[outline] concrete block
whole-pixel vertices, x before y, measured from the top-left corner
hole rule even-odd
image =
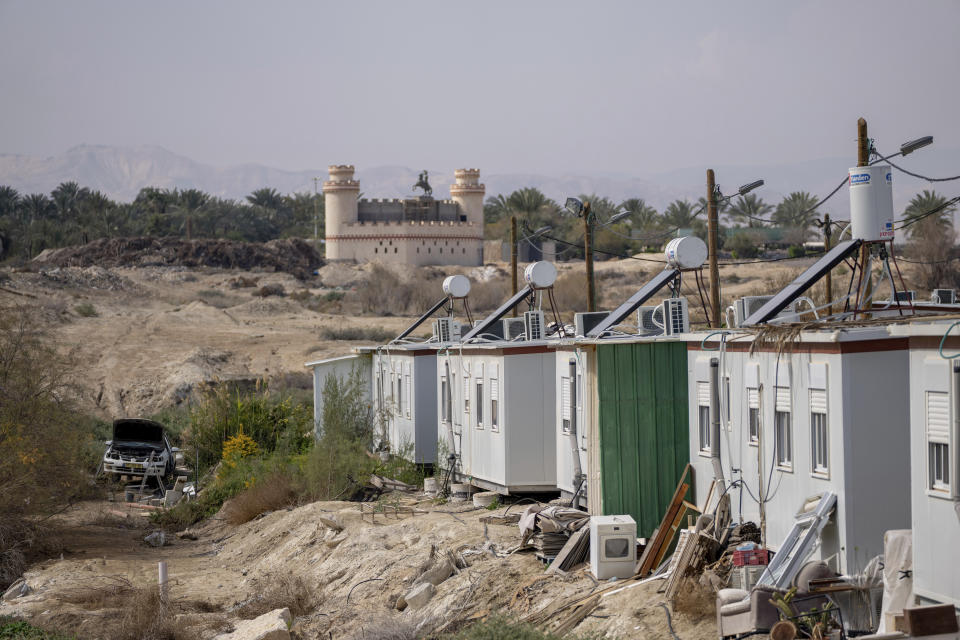
[[[415,587],[403,597],[410,609],[417,609],[422,607],[428,603],[435,593],[435,586],[429,582],[425,582]]]
[[[455,568],[451,562],[446,557],[418,577],[414,584],[428,583],[428,582],[434,585],[438,585],[453,575]]]
[[[293,619],[288,608],[273,610],[252,620],[239,621],[235,624],[235,628],[233,632],[216,636],[214,640],[291,640],[289,629]]]

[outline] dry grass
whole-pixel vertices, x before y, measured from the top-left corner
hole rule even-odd
[[[472,310],[476,312],[489,312],[496,308],[507,299],[511,292],[511,284],[508,278],[504,277],[496,277],[489,280],[473,283],[471,289],[469,296],[469,303]],[[522,287],[522,279],[517,285]]]
[[[0,524],[0,591],[4,590],[22,575],[31,560],[43,556],[54,555],[62,551],[63,545],[58,531],[46,523],[42,525],[22,518],[8,518]]]
[[[313,592],[302,578],[298,576],[280,575],[264,579],[257,579],[253,581],[254,588],[258,593],[253,599],[241,605],[234,613],[244,619],[252,619],[276,609],[288,608],[294,617],[299,617],[307,615],[316,609],[322,603],[322,595]]]
[[[223,511],[223,516],[230,524],[237,525],[245,523],[265,512],[285,507],[295,502],[298,494],[297,488],[291,475],[286,472],[278,471],[272,473],[262,480],[255,480],[254,484],[224,504]]]
[[[219,611],[218,607],[206,602],[163,601],[156,586],[138,587],[125,578],[115,576],[99,578],[82,587],[75,587],[58,595],[60,601],[76,605],[90,611],[111,610],[117,614],[104,617],[104,624],[110,628],[109,637],[119,640],[197,640],[203,631],[222,630],[228,626],[225,617],[216,616],[203,619],[199,624],[189,624],[177,619],[177,614],[190,613],[209,613]]]
[[[587,300],[587,294],[585,273],[581,271],[569,271],[560,275],[555,282],[553,289],[558,308],[563,314],[587,311],[588,307]]]
[[[388,342],[395,337],[396,333],[379,327],[353,327],[348,326],[344,327],[325,327],[320,330],[320,337],[325,340],[352,341],[356,342],[361,341],[380,343]]]

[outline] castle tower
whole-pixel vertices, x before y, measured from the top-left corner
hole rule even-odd
[[[458,203],[468,222],[478,225],[481,230],[483,229],[483,205],[486,185],[479,183],[480,169],[459,169],[454,172],[455,183],[450,186],[451,198]]]
[[[346,231],[346,225],[358,222],[358,209],[359,181],[354,180],[354,165],[330,165],[329,170],[329,180],[323,183],[323,190],[325,201],[325,218],[326,258],[333,260],[347,257],[341,249],[341,237]]]

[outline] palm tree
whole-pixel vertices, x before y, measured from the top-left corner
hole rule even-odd
[[[144,187],[139,192],[134,202],[141,205],[147,206],[154,214],[159,215],[166,214],[168,209],[174,201],[174,194],[168,190],[155,187]]]
[[[180,211],[184,212],[185,218],[185,234],[188,240],[192,237],[193,227],[193,218],[194,214],[203,208],[211,197],[203,191],[193,188],[175,192],[176,202],[175,206]]]
[[[729,209],[730,205],[730,201],[726,199],[721,199],[723,200],[718,200],[716,205],[718,214],[723,214]],[[701,196],[697,201],[697,205],[698,209],[707,210],[707,205],[708,205],[706,197]]]
[[[952,231],[954,206],[945,207],[934,213],[928,213],[944,205],[948,199],[931,190],[924,190],[921,194],[917,194],[910,202],[904,211],[903,218],[909,229],[908,234],[912,237],[917,234],[925,234],[935,230],[941,232]]]
[[[276,211],[283,205],[283,198],[279,192],[275,189],[267,187],[263,187],[254,191],[245,198],[252,205]]]
[[[16,212],[20,204],[21,197],[17,190],[10,186],[0,185],[0,217],[13,216]]]
[[[77,182],[73,181],[60,183],[51,193],[51,198],[56,208],[58,217],[63,221],[70,221],[74,220],[79,212],[79,207],[84,198],[89,194],[89,190],[85,188],[81,188]]]
[[[796,229],[800,231],[805,240],[810,228],[817,218],[817,214],[813,209],[817,203],[817,198],[808,192],[800,191],[791,193],[778,204],[771,217],[771,221],[778,226],[790,229]]]
[[[668,226],[680,229],[685,228],[689,228],[693,222],[695,210],[692,204],[687,200],[680,200],[678,199],[670,203],[665,210],[663,216],[664,220]]]
[[[25,196],[22,200],[21,205],[26,223],[42,220],[51,216],[55,209],[54,205],[46,195],[41,193],[36,193]]]
[[[766,203],[760,197],[755,194],[748,194],[745,196],[739,196],[736,201],[728,210],[727,215],[737,221],[745,221],[747,227],[755,227],[760,226],[763,222],[762,218],[773,210],[773,206]]]
[[[629,198],[621,203],[620,207],[631,214],[629,219],[632,226],[638,229],[647,230],[655,229],[660,226],[662,220],[656,209],[650,206],[641,198]]]

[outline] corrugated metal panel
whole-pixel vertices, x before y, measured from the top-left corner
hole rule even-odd
[[[950,427],[949,394],[944,392],[937,392],[927,391],[926,396],[926,416],[928,441],[949,444]]]
[[[821,389],[810,389],[810,409],[811,413],[827,414],[827,395],[825,390]]]
[[[686,344],[682,342],[650,342],[646,343],[599,345],[597,349],[597,382],[602,508],[604,514],[630,514],[637,523],[639,537],[649,537],[659,524],[675,490],[689,456],[689,433]]]
[[[775,387],[775,410],[777,411],[790,413],[791,409],[791,396],[789,387]]]

